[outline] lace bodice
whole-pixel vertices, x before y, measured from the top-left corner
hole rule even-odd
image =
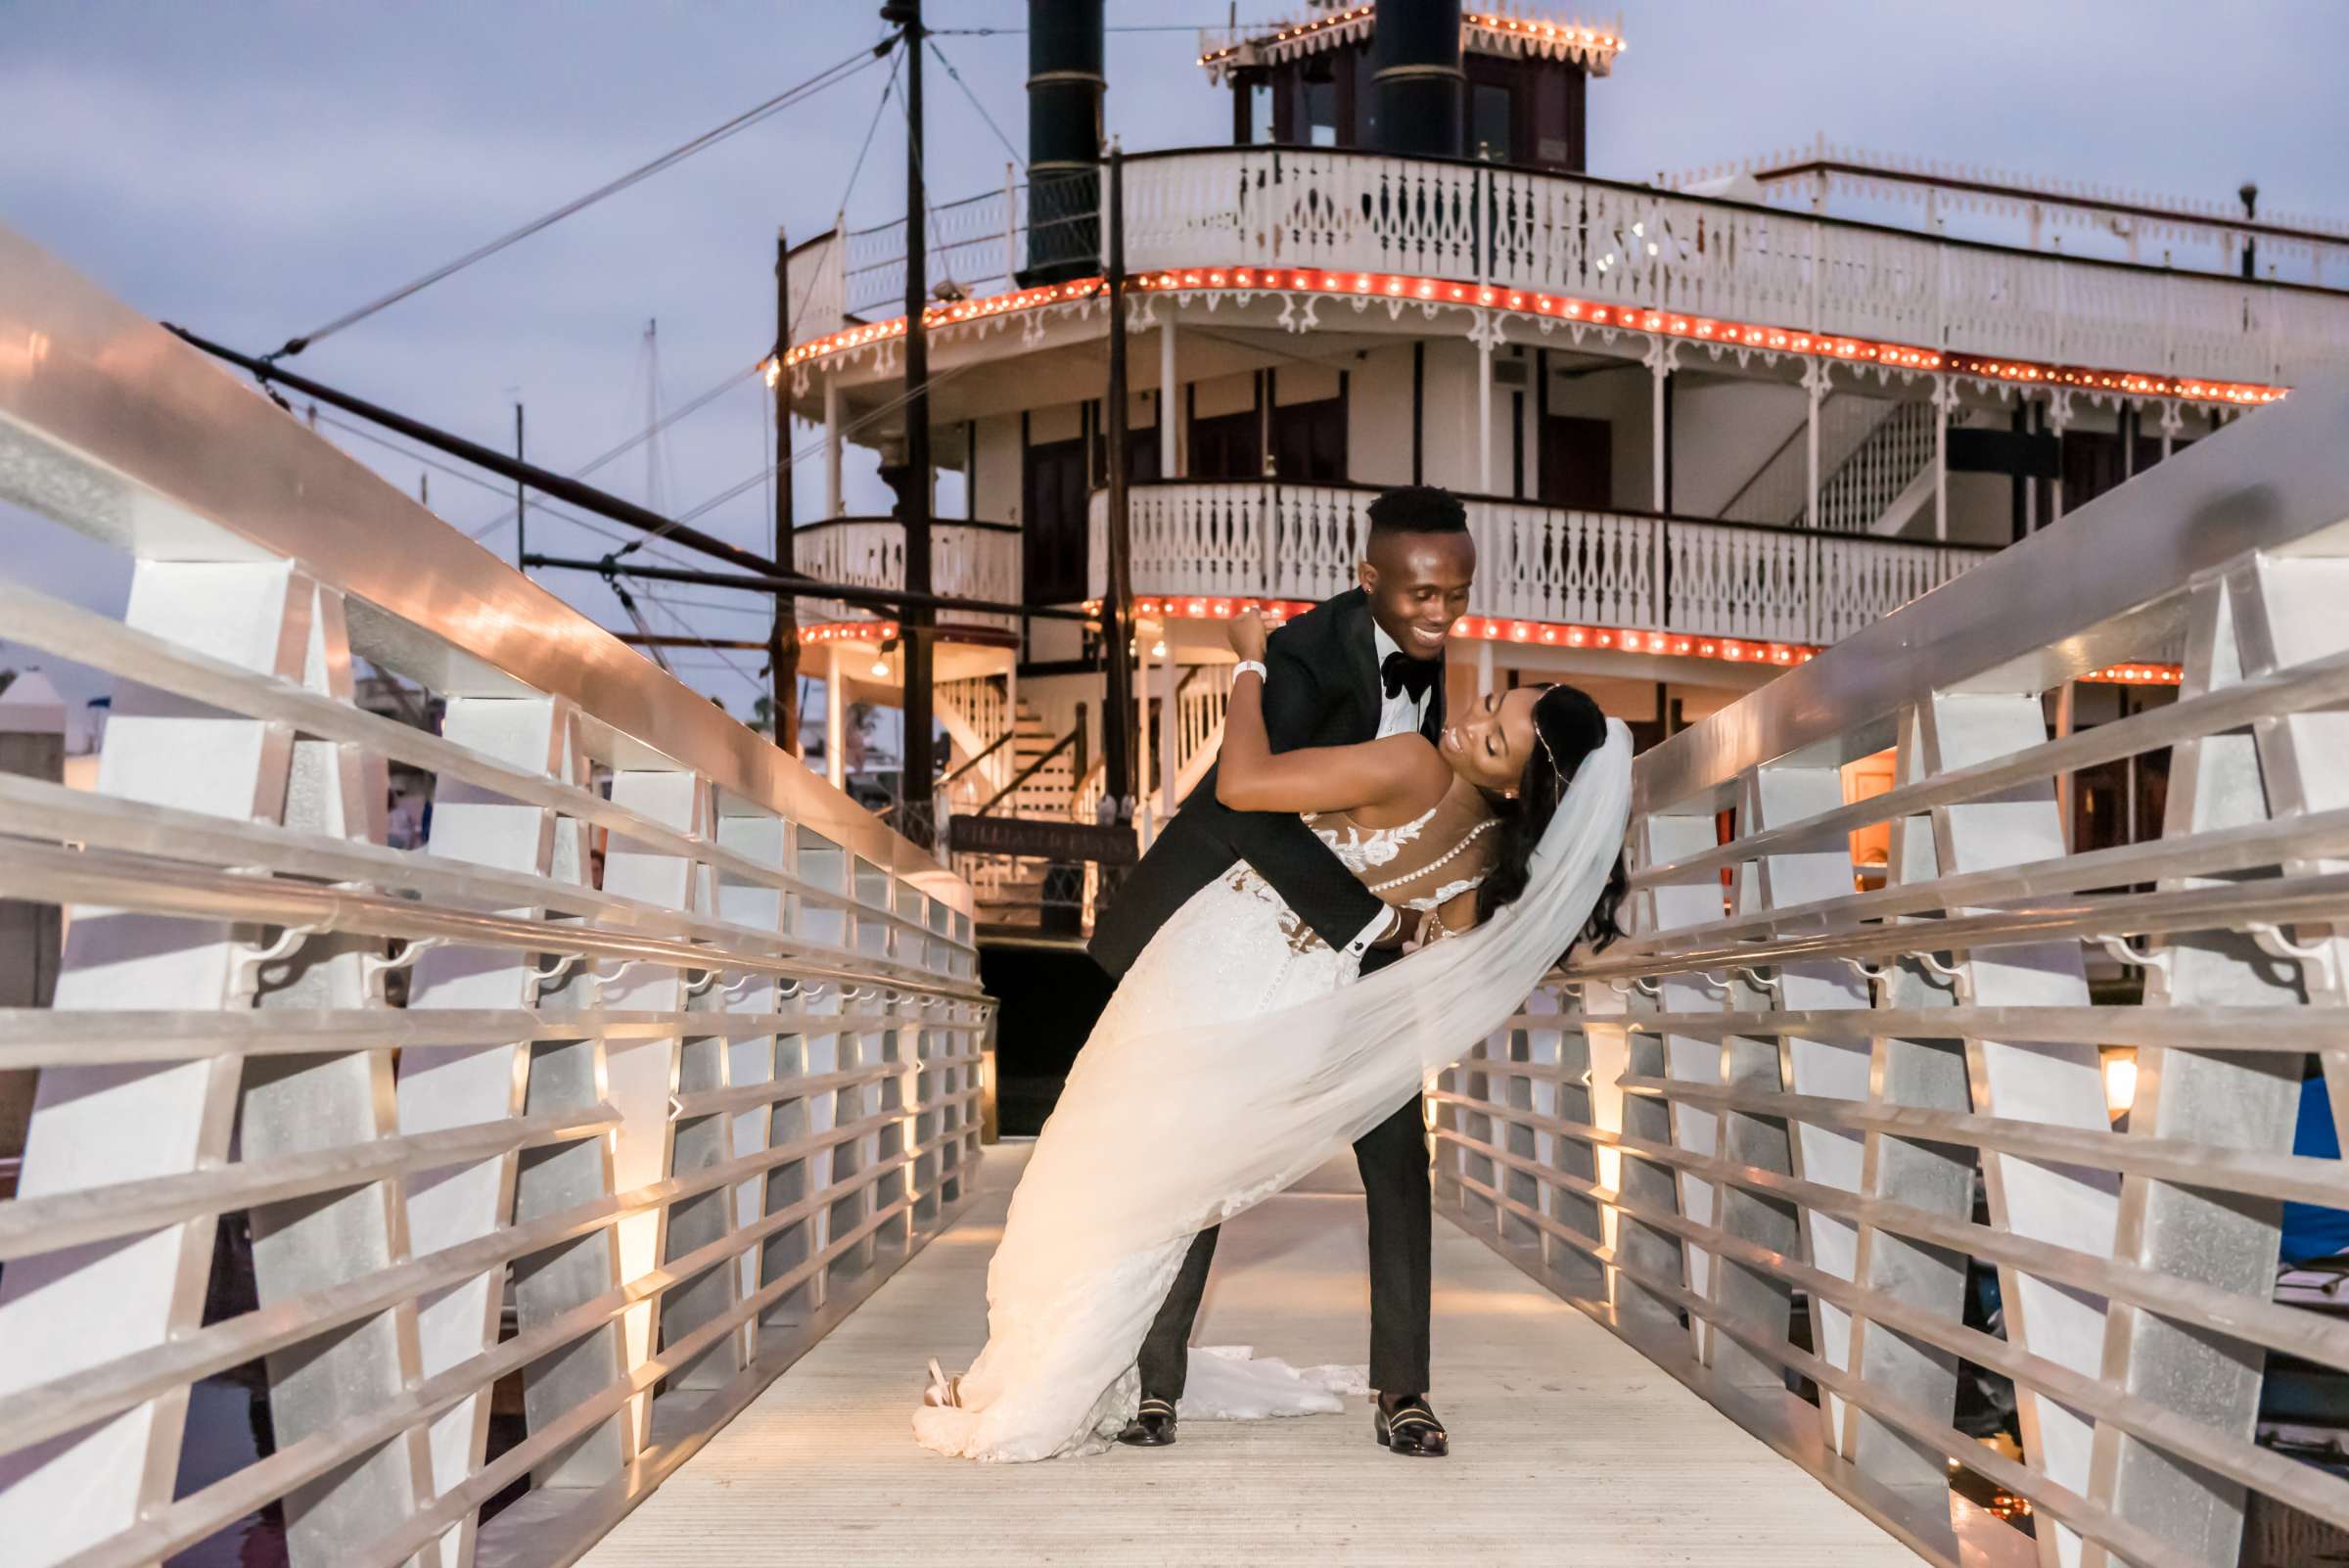
[[[1496,853],[1497,821],[1474,787],[1456,779],[1439,802],[1410,822],[1389,827],[1363,827],[1345,812],[1307,814],[1304,820],[1370,891],[1390,905],[1429,911],[1481,885]],[[1232,886],[1277,903],[1280,896],[1243,861],[1226,877]],[[1319,936],[1284,906],[1283,925],[1298,951],[1322,945]]]

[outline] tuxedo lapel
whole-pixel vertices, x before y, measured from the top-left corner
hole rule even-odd
[[[1363,740],[1375,737],[1384,691],[1375,649],[1372,619],[1365,594],[1359,587],[1340,597],[1347,603],[1335,628],[1340,636],[1358,702]]]
[[[1432,743],[1439,744],[1447,709],[1447,681],[1448,666],[1441,652],[1437,660],[1438,671],[1430,691],[1419,733]]]

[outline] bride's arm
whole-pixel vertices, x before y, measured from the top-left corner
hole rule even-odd
[[[1221,804],[1236,810],[1313,812],[1359,808],[1444,790],[1450,769],[1417,735],[1399,735],[1356,745],[1272,752],[1263,714],[1263,676],[1251,669],[1236,677],[1226,709],[1224,734],[1217,769],[1217,797]],[[1265,636],[1252,611],[1234,622],[1233,642],[1244,660],[1262,660]]]

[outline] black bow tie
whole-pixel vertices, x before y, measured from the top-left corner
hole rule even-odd
[[[1414,703],[1423,701],[1436,680],[1439,670],[1439,661],[1410,659],[1399,650],[1388,654],[1382,664],[1381,670],[1385,696],[1390,699],[1406,690]]]

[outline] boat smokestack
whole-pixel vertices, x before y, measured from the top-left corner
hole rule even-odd
[[[1029,0],[1029,169],[1027,265],[1017,280],[1024,287],[1094,274],[1101,266],[1101,237],[1099,233],[1105,0]]]
[[[1378,149],[1391,154],[1421,157],[1457,157],[1462,155],[1462,10],[1458,0],[1378,0],[1371,57]]]

